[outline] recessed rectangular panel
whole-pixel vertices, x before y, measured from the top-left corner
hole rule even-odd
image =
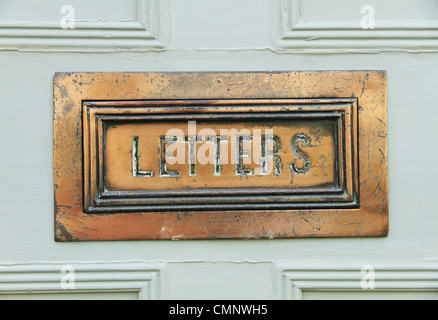
[[[114,212],[184,210],[202,210],[288,208],[344,208],[357,206],[359,201],[357,191],[357,151],[354,147],[357,139],[356,99],[298,100],[179,101],[141,102],[84,102],[84,138],[87,178],[85,182],[86,198],[84,210],[91,213]]]
[[[57,74],[55,78],[54,143],[55,227],[57,241],[179,239],[234,239],[332,237],[386,237],[388,230],[386,95],[386,73],[381,71],[331,71],[324,72],[230,73],[85,73]]]

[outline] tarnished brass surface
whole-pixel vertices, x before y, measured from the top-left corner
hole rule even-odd
[[[357,237],[386,236],[388,227],[386,114],[386,72],[359,72],[213,73],[86,73],[56,74],[55,79],[54,139],[56,228],[56,241],[162,239],[271,238],[317,237]]]

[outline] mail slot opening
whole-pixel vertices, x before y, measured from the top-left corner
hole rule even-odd
[[[143,210],[149,211],[193,209],[202,210],[220,210],[224,208],[243,208],[255,210],[262,208],[292,208],[302,206],[313,208],[356,207],[360,204],[357,189],[357,150],[353,149],[357,133],[356,99],[347,99],[323,102],[290,100],[266,103],[262,101],[215,101],[219,106],[213,109],[198,102],[183,102],[184,108],[173,101],[161,101],[159,108],[152,102],[140,102],[133,107],[126,103],[93,102],[84,104],[84,127],[88,133],[84,142],[88,172],[87,196],[84,202],[86,211],[90,213]]]

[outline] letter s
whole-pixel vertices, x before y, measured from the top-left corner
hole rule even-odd
[[[311,167],[311,162],[309,156],[301,150],[298,146],[298,142],[301,141],[303,142],[303,146],[307,146],[310,142],[309,138],[304,134],[298,134],[293,137],[291,141],[291,145],[292,151],[304,161],[304,164],[302,168],[298,168],[295,162],[290,165],[291,169],[293,173],[301,175],[305,174],[310,171]]]

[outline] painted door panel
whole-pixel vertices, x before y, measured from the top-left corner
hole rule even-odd
[[[0,262],[0,299],[270,299],[437,299],[438,285],[438,215],[438,145],[435,138],[438,134],[438,80],[436,76],[438,47],[438,2],[434,0],[398,0],[396,9],[391,2],[351,0],[324,1],[320,0],[161,0],[97,1],[73,0],[65,3],[48,0],[2,0],[0,4]],[[54,241],[53,110],[53,76],[60,72],[195,72],[298,71],[303,70],[385,70],[387,74],[387,96],[388,156],[380,158],[389,167],[389,232],[387,237],[375,238],[172,241],[123,241],[75,243],[58,243]],[[225,83],[232,91],[256,95],[243,83]],[[75,281],[76,287],[62,286],[66,280]],[[318,228],[318,221],[307,220],[312,227]]]

